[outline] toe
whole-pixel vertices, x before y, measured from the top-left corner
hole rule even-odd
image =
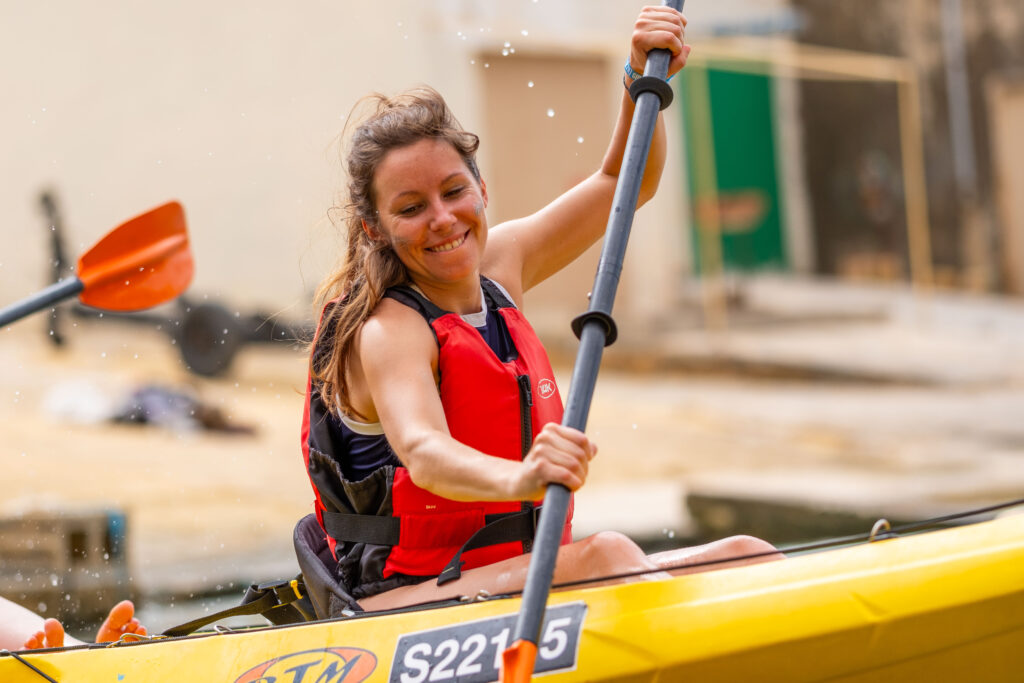
[[[43,631],[38,631],[30,636],[25,642],[22,648],[23,650],[39,649],[43,647],[45,637]]]
[[[65,632],[63,625],[55,619],[51,618],[44,621],[43,628],[46,646],[55,648],[64,646]]]

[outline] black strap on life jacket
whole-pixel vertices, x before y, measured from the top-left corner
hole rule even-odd
[[[530,541],[534,538],[539,517],[540,507],[534,507],[520,512],[498,515],[499,519],[489,522],[470,537],[448,563],[439,575],[437,581],[438,586],[460,578],[463,562],[461,558],[463,552],[507,542]]]
[[[461,577],[462,554],[471,550],[504,543],[529,541],[534,538],[539,507],[517,512],[485,515],[485,526],[475,532],[456,553],[439,576],[438,586]],[[340,542],[361,542],[376,545],[397,546],[400,542],[400,518],[322,511],[323,525],[328,535]]]
[[[399,544],[400,532],[400,519],[396,517],[388,517],[366,514],[343,513],[323,510],[322,517],[324,528],[328,535],[338,542],[348,542],[365,543],[373,545],[394,546]]]
[[[439,318],[450,313],[436,305],[409,285],[400,285],[386,289],[385,297],[394,299],[417,311],[430,325]],[[485,299],[484,303],[484,310],[497,310],[503,308],[515,308],[515,304],[508,299],[494,282],[481,275],[480,280]]]

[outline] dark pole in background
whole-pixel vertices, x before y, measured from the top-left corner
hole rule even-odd
[[[66,262],[63,240],[63,225],[54,195],[47,190],[42,192],[39,198],[41,207],[47,219],[49,227],[49,252],[51,256],[50,267],[50,282],[55,283],[68,276],[74,274],[72,267]],[[64,345],[65,340],[60,330],[63,316],[59,307],[55,306],[47,319],[47,336],[51,343],[59,347]]]

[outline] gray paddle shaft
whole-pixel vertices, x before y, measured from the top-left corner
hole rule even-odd
[[[0,310],[0,328],[30,314],[62,300],[78,294],[84,289],[84,285],[78,277],[71,277],[57,282],[36,294],[17,303]]]
[[[585,429],[604,346],[614,337],[614,326],[610,318],[643,175],[659,111],[662,107],[661,97],[656,92],[642,91],[637,94],[634,113],[605,234],[605,239],[596,275],[588,312],[581,317],[580,341],[562,424],[581,430]],[[538,643],[545,609],[570,498],[569,490],[560,484],[550,484],[546,491],[520,609],[515,628],[513,642],[520,640]],[[658,49],[649,54],[644,76],[665,80],[671,55],[669,51]],[[665,5],[682,11],[682,0],[666,0]]]

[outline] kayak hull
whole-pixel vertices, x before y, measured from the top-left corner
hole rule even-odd
[[[785,561],[621,585],[553,593],[541,635],[539,663],[548,667],[544,679],[600,681],[750,680],[785,681],[904,681],[913,680],[1024,681],[1024,514],[977,524],[790,558]],[[518,599],[502,599],[443,608],[329,622],[211,634],[137,644],[22,653],[22,659],[58,681],[244,681],[264,683],[482,681],[495,679],[495,658],[507,641],[507,629],[519,605]],[[0,656],[0,681],[40,683],[44,679],[20,661]]]

